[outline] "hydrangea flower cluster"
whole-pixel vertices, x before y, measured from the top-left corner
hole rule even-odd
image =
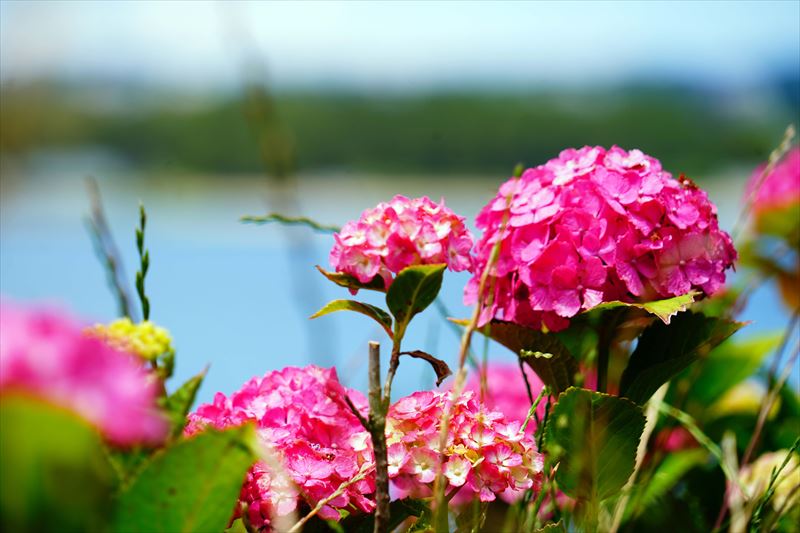
[[[139,359],[117,350],[98,339],[85,335],[82,326],[68,316],[52,311],[27,310],[4,302],[0,307],[0,389],[3,393],[16,392],[31,394],[73,411],[96,427],[110,441],[118,445],[145,444],[157,444],[165,438],[168,428],[167,419],[158,411],[157,402],[159,391],[158,380],[143,367]]]
[[[506,419],[502,413],[488,410],[478,402],[474,392],[467,391],[460,396],[452,407],[452,416],[443,458],[444,474],[448,481],[448,491],[459,489],[460,497],[477,496],[482,501],[494,501],[497,495],[509,491],[523,491],[540,485],[543,467],[543,457],[537,452],[533,439],[521,431],[522,421]],[[390,407],[386,427],[390,479],[401,494],[416,497],[430,496],[440,463],[439,443],[442,419],[451,408],[449,391],[420,391],[400,400]]]
[[[301,369],[291,367],[249,380],[240,390],[227,397],[221,393],[216,394],[213,403],[201,405],[196,412],[189,415],[186,433],[191,435],[209,426],[221,429],[239,425],[251,421],[256,423],[260,441],[280,458],[284,472],[275,472],[263,463],[256,464],[249,472],[240,496],[249,523],[256,528],[268,529],[274,517],[285,516],[297,509],[301,499],[312,508],[321,500],[331,495],[345,482],[355,477],[365,464],[374,468],[374,460],[369,435],[346,404],[346,394],[360,411],[366,414],[366,400],[359,392],[345,389],[339,382],[335,369],[324,369],[314,365]],[[339,520],[338,509],[372,512],[376,504],[368,496],[375,492],[374,475],[351,485],[339,496],[323,507],[319,514],[326,519]]]
[[[490,363],[485,369],[486,388],[481,396],[481,372],[477,371],[470,373],[465,390],[474,392],[477,398],[489,409],[498,411],[504,415],[508,421],[517,421],[521,424],[525,422],[530,406],[530,399],[518,364],[510,363]],[[540,393],[544,384],[535,372],[526,365],[524,369],[531,392],[534,398]],[[531,436],[537,427],[533,418],[526,427],[525,434]],[[539,420],[543,419],[546,407],[546,402],[542,401],[537,408]]]
[[[768,231],[769,217],[770,213],[781,213],[784,217],[791,216],[791,222],[797,223],[798,212],[790,213],[785,211],[800,208],[800,146],[796,146],[787,153],[768,175],[762,177],[766,164],[762,165],[755,170],[747,184],[746,191],[746,199],[753,200],[753,211],[758,229],[762,231]]]
[[[165,353],[173,350],[171,336],[167,330],[147,320],[137,324],[132,322],[128,316],[114,321],[107,325],[97,324],[87,330],[88,334],[100,338],[117,349],[135,354],[146,360],[152,360]]]
[[[560,156],[505,182],[494,199],[478,214],[476,225],[485,232],[476,246],[475,273],[464,291],[467,304],[477,303],[480,275],[489,261],[494,246],[499,242],[499,258],[490,272],[487,287],[491,288],[481,319],[499,318],[536,328],[565,329],[570,318],[605,301],[618,300],[631,302],[678,296],[696,289],[709,296],[723,285],[726,271],[737,256],[729,235],[719,229],[715,207],[704,192],[683,176],[677,180],[661,168],[660,162],[636,149],[589,147],[564,150]]]
[[[411,199],[398,195],[389,202],[383,202],[374,208],[365,210],[357,221],[350,221],[334,236],[335,243],[330,253],[330,263],[337,272],[350,274],[363,283],[370,282],[377,274],[382,277],[387,289],[393,281],[392,273],[397,273],[411,265],[445,263],[453,271],[473,270],[470,253],[473,243],[472,236],[464,224],[464,218],[458,216],[442,202],[438,204],[426,197]]]

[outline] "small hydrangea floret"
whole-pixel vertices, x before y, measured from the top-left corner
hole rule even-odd
[[[560,156],[503,183],[494,199],[479,214],[475,223],[485,233],[476,245],[475,274],[464,291],[467,304],[477,303],[480,278],[497,244],[500,252],[488,275],[481,323],[498,318],[535,328],[564,329],[574,315],[608,301],[640,302],[682,295],[694,290],[710,296],[724,284],[726,271],[737,257],[730,236],[718,227],[716,208],[703,191],[686,178],[675,179],[661,167],[660,162],[636,149],[589,147],[564,150]]]
[[[495,500],[498,495],[508,492],[517,493],[540,486],[543,467],[543,461],[530,434],[522,434],[520,421],[509,420],[500,412],[488,410],[472,391],[465,392],[451,405],[451,391],[422,391],[403,398],[389,408],[386,430],[388,448],[389,476],[399,493],[414,497],[430,497],[440,463],[444,465],[444,475],[448,483],[448,492],[458,489],[457,501],[471,500],[476,497],[485,502]],[[446,412],[451,413],[448,435],[442,458],[439,451],[441,424]]]
[[[453,271],[473,270],[470,253],[473,243],[472,237],[464,223],[464,219],[445,206],[443,201],[437,204],[426,197],[411,199],[398,195],[389,202],[382,202],[375,207],[364,211],[358,220],[347,222],[335,236],[335,243],[330,253],[330,263],[336,271],[354,276],[360,283],[368,283],[379,275],[382,279],[387,290],[393,280],[393,275],[410,266],[425,264],[445,264]]]

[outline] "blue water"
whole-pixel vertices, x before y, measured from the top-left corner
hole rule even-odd
[[[310,321],[306,318],[330,299],[349,297],[348,292],[327,282],[314,269],[315,263],[326,267],[331,237],[300,228],[243,225],[237,220],[241,215],[263,213],[269,208],[269,186],[253,179],[131,179],[113,174],[100,182],[110,222],[131,281],[138,261],[133,238],[140,198],[149,210],[146,243],[152,259],[146,287],[152,304],[152,319],[172,332],[179,353],[173,387],[210,364],[210,370],[198,398],[208,402],[216,391],[231,392],[252,376],[289,365],[317,364],[337,367],[342,382],[363,391],[366,387],[366,343],[372,339],[382,341],[388,352],[385,334],[366,317],[342,312]],[[3,176],[0,218],[0,294],[17,301],[55,303],[89,321],[108,321],[116,317],[116,306],[84,225],[88,202],[81,174],[48,172],[19,178],[8,172]],[[455,211],[472,219],[500,181],[490,178],[465,180],[459,184],[420,178],[377,180],[364,176],[340,175],[303,179],[300,189],[301,210],[323,222],[339,224],[358,215],[361,210],[395,194],[444,196]],[[404,345],[409,349],[425,349],[455,366],[459,340],[433,307],[416,319]],[[741,335],[783,330],[789,318],[775,291],[769,287],[756,291],[742,319],[754,321]],[[434,386],[434,374],[423,361],[404,360],[396,380],[395,395]],[[735,217],[742,180],[708,184],[712,198],[719,202],[722,224],[729,228]],[[447,272],[441,297],[454,316],[467,317],[470,311],[461,304],[461,290],[469,276]],[[490,358],[512,360],[511,354],[499,347],[491,347]],[[379,295],[361,292],[359,299],[380,304]]]

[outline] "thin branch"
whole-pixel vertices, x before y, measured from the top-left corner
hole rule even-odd
[[[115,295],[120,315],[134,320],[129,294],[126,287],[124,270],[122,262],[107,221],[98,184],[94,178],[88,177],[86,182],[91,208],[91,212],[89,220],[89,229],[97,256],[105,268],[109,285]]]
[[[347,405],[348,406],[364,428],[369,432],[369,421],[365,418],[354,404],[346,393],[344,397]]]
[[[262,225],[272,223],[278,223],[284,225],[295,225],[304,226],[316,231],[323,233],[335,233],[340,231],[340,227],[332,225],[325,225],[303,216],[293,217],[277,213],[271,213],[266,215],[260,216],[247,215],[240,218],[240,222]]]
[[[548,386],[544,386],[537,397],[532,403],[530,407],[525,420],[523,424],[520,429],[520,434],[524,434],[525,431],[531,419],[536,412],[538,406],[544,397],[545,395],[549,394]]]
[[[315,507],[306,515],[291,527],[287,533],[295,533],[301,530],[304,524],[314,516],[326,505],[333,500],[338,497],[350,486],[364,479],[369,472],[369,463],[364,463],[361,467],[360,471],[352,478],[342,483],[333,493],[319,501]]]
[[[376,507],[374,525],[374,533],[388,533],[390,516],[387,448],[385,432],[387,404],[383,400],[380,379],[381,375],[380,368],[380,344],[371,340],[369,344],[369,361],[368,365],[369,383],[369,402],[370,408],[368,428],[371,438],[375,459],[376,483]]]

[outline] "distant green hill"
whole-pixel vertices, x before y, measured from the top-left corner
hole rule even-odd
[[[102,147],[140,169],[214,173],[258,173],[267,161],[273,173],[338,170],[389,173],[439,173],[446,175],[486,173],[507,174],[517,161],[532,165],[545,161],[566,147],[594,144],[637,147],[660,158],[668,169],[701,178],[703,172],[729,164],[761,161],[781,137],[784,127],[798,113],[793,104],[735,99],[681,88],[659,89],[640,87],[615,91],[514,94],[441,94],[402,96],[368,96],[353,94],[283,94],[271,101],[256,87],[240,97],[226,96],[193,100],[189,96],[107,91],[43,85],[32,87],[3,86],[0,114],[0,154],[6,156],[43,148]]]

